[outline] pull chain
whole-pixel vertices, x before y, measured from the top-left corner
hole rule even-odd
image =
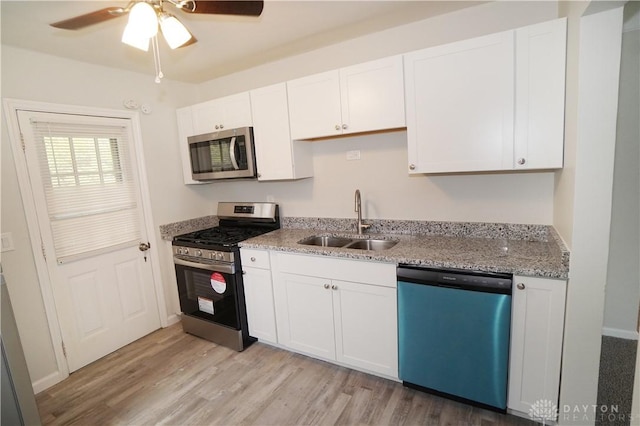
[[[152,44],[152,49],[154,58],[154,62],[156,75],[155,82],[160,83],[164,75],[162,74],[159,50],[157,36],[151,38]]]

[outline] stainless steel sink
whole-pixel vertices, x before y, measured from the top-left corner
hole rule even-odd
[[[372,239],[364,239],[360,240],[356,240],[343,247],[347,248],[365,250],[369,250],[376,251],[389,249],[396,245],[397,241],[388,240]]]
[[[346,248],[360,250],[367,250],[376,251],[385,250],[391,248],[397,244],[397,241],[377,239],[352,239],[343,237],[327,236],[312,236],[299,241],[298,244],[327,247]]]
[[[329,236],[312,236],[302,240],[298,242],[299,244],[308,245],[328,247],[342,247],[352,242],[353,240],[346,238],[337,237]]]

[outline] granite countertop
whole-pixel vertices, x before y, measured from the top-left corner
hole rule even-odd
[[[308,218],[282,217],[281,229],[241,242],[240,247],[274,250],[298,253],[433,267],[508,273],[519,275],[566,279],[569,271],[569,252],[553,227],[544,225],[530,225],[495,223],[416,221],[390,220],[368,220],[371,227],[364,236],[346,230],[354,229],[354,219]],[[304,245],[297,242],[313,235],[341,236],[354,239],[359,238],[391,239],[399,242],[388,250],[374,251]],[[217,216],[207,216],[160,226],[161,237],[169,242],[176,235],[218,225]]]
[[[434,235],[391,233],[358,235],[354,232],[324,231],[320,228],[285,228],[255,237],[240,243],[241,247],[272,250],[355,259],[436,267],[461,269],[490,272],[512,273],[519,275],[564,279],[568,277],[569,253],[553,228],[548,226],[548,236],[534,240],[482,237],[462,235]],[[312,235],[327,235],[354,238],[375,238],[397,240],[398,244],[388,250],[375,251],[303,245],[297,242]]]

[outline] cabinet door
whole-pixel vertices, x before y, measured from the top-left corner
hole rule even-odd
[[[194,130],[193,121],[192,107],[185,107],[177,110],[178,141],[183,173],[183,179],[185,184],[201,184],[205,182],[196,181],[192,179],[190,154],[189,151],[187,138],[196,134]]]
[[[413,173],[428,173],[511,169],[513,159],[514,67],[514,39],[512,31],[508,31],[417,51],[404,56],[409,170]]]
[[[203,134],[218,131],[220,130],[220,124],[222,123],[224,114],[224,108],[223,103],[218,100],[213,100],[197,104],[192,106],[193,118],[193,130],[195,135]]]
[[[268,343],[277,343],[277,339],[272,284],[271,275],[271,271],[267,269],[249,268],[243,266],[243,278],[245,294],[245,299],[249,331],[250,335]]]
[[[243,127],[249,127],[253,125],[251,111],[251,106],[249,92],[243,92],[241,93],[225,97],[218,100],[223,106],[223,115],[222,122],[220,123],[223,129],[231,129]]]
[[[565,70],[566,45],[566,18],[560,19],[516,29],[516,72],[515,159],[514,169],[562,168],[563,162]]]
[[[291,274],[280,273],[276,282],[276,302],[279,343],[297,351],[329,360],[335,359],[335,349],[332,292],[330,286],[330,280]]]
[[[250,100],[248,91],[238,94],[216,99],[198,104],[192,106],[193,114],[193,123],[195,134],[201,134],[220,131],[221,130],[250,126],[252,125]]]
[[[397,333],[397,318],[396,289],[385,287],[341,281],[333,281],[332,286],[334,301],[334,313],[336,332],[336,350],[337,360],[342,363],[394,378],[398,378]]]
[[[296,140],[338,135],[342,133],[342,127],[339,78],[339,74],[337,70],[305,77],[287,82],[291,137]]]
[[[274,180],[295,179],[312,176],[311,145],[305,142],[292,141],[289,128],[289,115],[286,84],[281,83],[254,90],[250,92],[251,105],[254,129],[255,147],[257,161],[258,179],[262,181]]]
[[[512,305],[512,321],[509,380],[508,408],[528,414],[533,404],[558,403],[566,288],[566,281],[538,278],[514,276],[514,285]]]
[[[340,81],[343,133],[352,133],[405,127],[404,92],[402,59],[400,55],[340,69]]]

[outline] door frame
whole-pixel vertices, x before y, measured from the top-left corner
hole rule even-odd
[[[148,241],[154,249],[147,252],[151,263],[151,271],[161,327],[167,327],[169,323],[160,267],[159,250],[151,209],[151,203],[148,189],[149,185],[146,173],[139,113],[135,111],[117,110],[83,106],[58,104],[25,100],[5,98],[3,104],[6,116],[7,127],[15,164],[22,201],[29,232],[29,236],[51,339],[55,356],[57,371],[33,384],[34,392],[37,393],[69,377],[69,369],[63,348],[61,330],[58,319],[58,315],[53,296],[52,282],[43,253],[43,246],[40,227],[37,219],[36,204],[31,185],[25,156],[21,155],[22,141],[17,114],[18,109],[48,113],[68,114],[126,119],[130,121],[133,138],[131,145],[135,152],[143,214]]]

